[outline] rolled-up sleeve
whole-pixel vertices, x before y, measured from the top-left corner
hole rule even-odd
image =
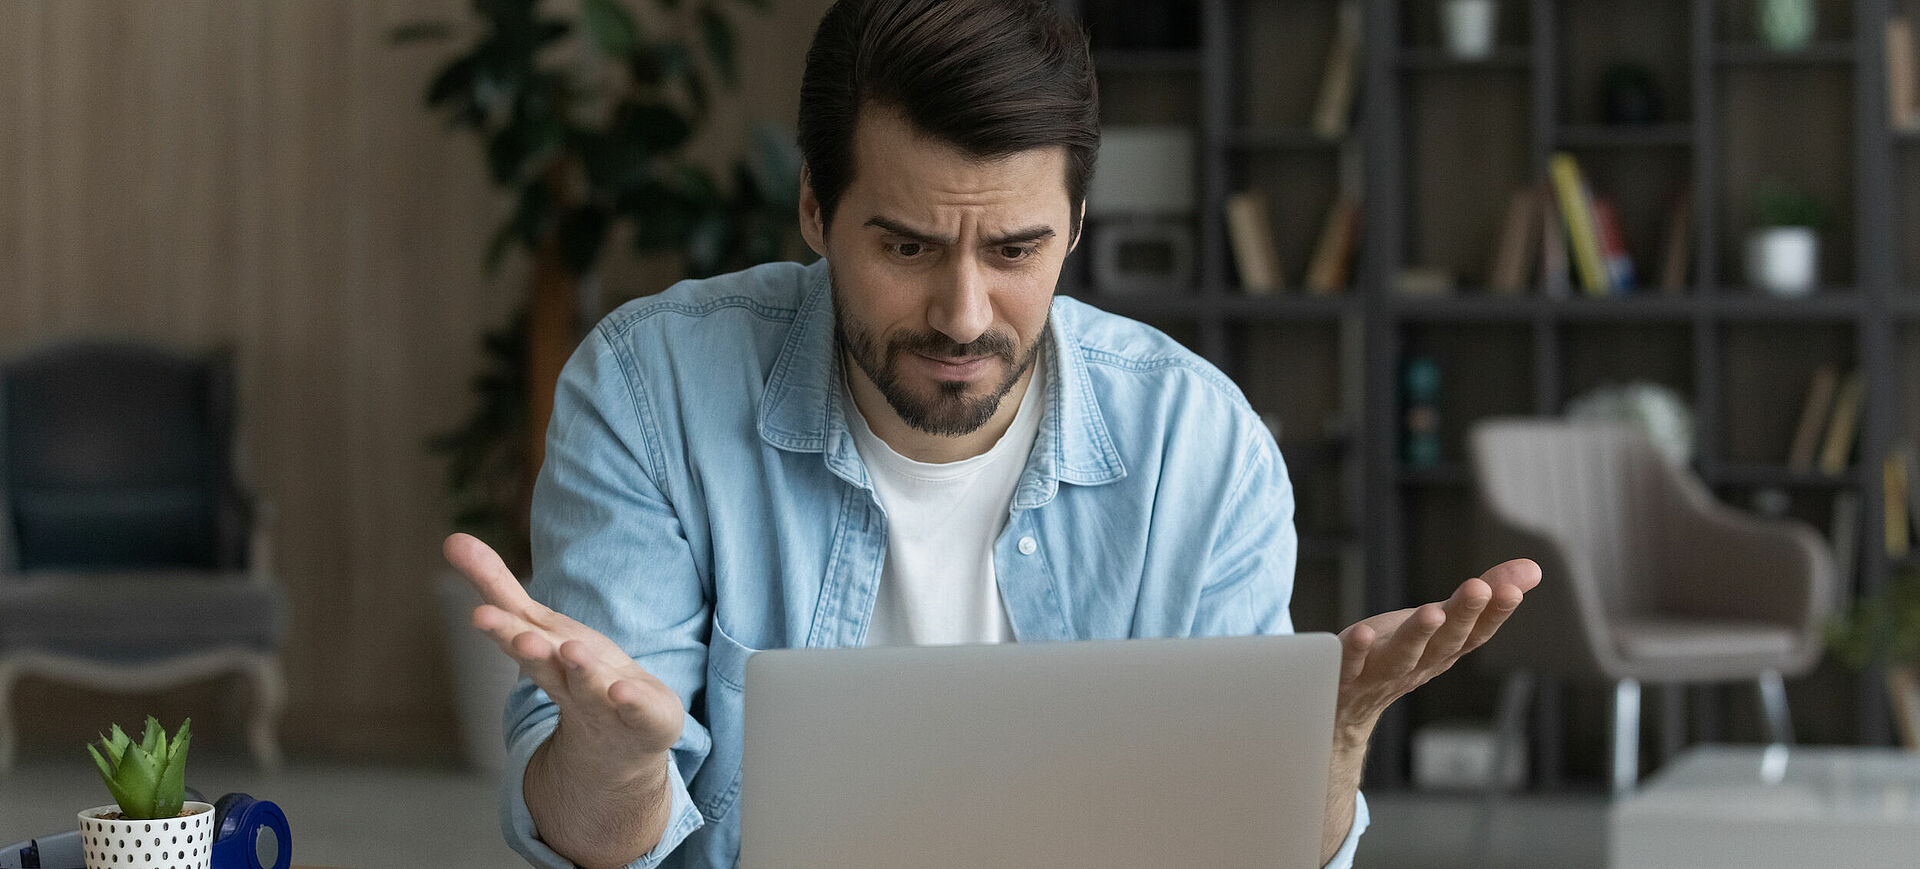
[[[672,808],[667,828],[654,851],[629,865],[643,869],[656,866],[703,823],[690,787],[712,746],[698,699],[705,692],[711,600],[667,492],[660,484],[663,465],[642,382],[609,340],[604,325],[592,331],[564,367],[557,386],[544,463],[537,478],[532,505],[532,575],[527,587],[531,597],[607,636],[650,673],[674,690],[688,710],[684,730],[671,751]],[[543,843],[526,804],[523,782],[529,758],[557,727],[562,713],[547,695],[523,677],[504,710],[509,759],[502,783],[501,822],[508,844],[534,865],[566,869],[574,864]]]
[[[1325,869],[1352,869],[1355,855],[1360,837],[1370,822],[1370,812],[1363,794],[1356,791],[1354,814],[1349,832],[1341,846],[1325,865]]]

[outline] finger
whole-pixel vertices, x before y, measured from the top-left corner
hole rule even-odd
[[[575,704],[554,645],[536,631],[524,631],[512,638],[508,645],[509,651],[526,675],[565,711]]]
[[[1345,686],[1357,679],[1364,670],[1369,653],[1378,635],[1364,622],[1353,625],[1339,635],[1342,645],[1342,660],[1339,684]]]
[[[1467,579],[1442,606],[1446,613],[1446,620],[1430,641],[1418,665],[1421,669],[1446,668],[1464,646],[1493,596],[1491,587],[1480,578]]]
[[[486,634],[505,652],[511,656],[516,655],[511,645],[514,638],[524,632],[542,630],[512,613],[490,604],[483,604],[475,608],[470,619],[472,625]]]
[[[443,543],[443,554],[449,563],[461,572],[484,601],[511,613],[523,615],[527,614],[530,606],[535,604],[495,550],[477,538],[463,533],[455,533],[447,537]]]
[[[1517,610],[1523,599],[1523,594],[1514,586],[1496,586],[1490,604],[1482,614],[1464,648],[1468,651],[1478,647],[1490,639],[1505,621]]]
[[[1420,660],[1432,636],[1445,622],[1445,612],[1437,602],[1419,606],[1386,641],[1383,647],[1375,649],[1370,656],[1369,671],[1373,671],[1377,663],[1380,676],[1397,678],[1411,672]]]
[[[1503,586],[1512,586],[1522,594],[1532,590],[1542,581],[1542,572],[1538,564],[1528,559],[1522,558],[1507,561],[1495,566],[1484,573],[1481,577],[1492,587],[1497,589]]]

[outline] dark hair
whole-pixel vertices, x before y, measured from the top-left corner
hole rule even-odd
[[[896,109],[921,132],[987,161],[1035,148],[1066,146],[1065,185],[1072,211],[1072,235],[1078,235],[1081,206],[1092,176],[1099,141],[1097,88],[1084,31],[1046,0],[837,0],[822,18],[807,56],[798,117],[798,142],[823,219],[829,225],[854,172],[854,135],[861,110],[874,107]]]

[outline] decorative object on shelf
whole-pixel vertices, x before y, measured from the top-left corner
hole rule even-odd
[[[1362,195],[1364,171],[1360,147],[1351,141],[1339,151],[1338,188],[1334,201],[1329,208],[1304,281],[1308,294],[1322,296],[1342,293],[1350,283],[1352,265],[1358,250],[1363,221]]]
[[[1549,170],[1555,198],[1566,227],[1567,237],[1581,288],[1590,296],[1604,296],[1621,287],[1615,280],[1622,272],[1613,258],[1624,255],[1624,251],[1612,251],[1604,235],[1603,217],[1596,210],[1593,195],[1576,158],[1567,152],[1557,152],[1550,157]]]
[[[1394,288],[1397,293],[1407,296],[1439,297],[1453,294],[1456,283],[1455,275],[1445,267],[1433,266],[1414,266],[1401,269],[1395,276]]]
[[[1491,260],[1488,282],[1488,289],[1496,295],[1517,296],[1524,292],[1533,254],[1540,248],[1539,234],[1542,223],[1540,217],[1541,203],[1535,185],[1524,185],[1510,195],[1502,226]]]
[[[1648,126],[1660,123],[1664,117],[1662,97],[1651,69],[1643,63],[1620,63],[1608,67],[1602,75],[1600,99],[1600,116],[1604,124],[1624,126]]]
[[[1889,125],[1895,132],[1909,132],[1920,130],[1920,73],[1916,73],[1916,44],[1912,20],[1904,14],[1896,14],[1889,17],[1886,26],[1885,42],[1889,107]]]
[[[1658,287],[1663,293],[1679,294],[1686,292],[1692,256],[1692,229],[1694,206],[1693,192],[1689,187],[1684,187],[1674,198],[1668,214],[1663,255]]]
[[[1695,421],[1690,407],[1678,392],[1662,384],[1644,381],[1638,381],[1624,385],[1611,385],[1599,387],[1569,401],[1564,415],[1571,420],[1601,422],[1625,422],[1641,430],[1668,461],[1677,466],[1688,466],[1695,455]]]
[[[1747,241],[1747,276],[1749,281],[1771,295],[1792,298],[1803,297],[1813,292],[1818,280],[1819,232],[1827,223],[1826,210],[1818,200],[1804,190],[1779,182],[1772,182],[1759,188],[1754,197],[1756,224]]]
[[[1283,273],[1275,240],[1270,209],[1264,191],[1253,189],[1230,194],[1225,203],[1226,219],[1233,258],[1242,291],[1251,296],[1269,296],[1277,294],[1283,288]]]
[[[1359,0],[1341,0],[1337,15],[1336,35],[1331,43],[1313,116],[1312,128],[1321,138],[1338,139],[1347,134],[1353,113],[1358,84],[1363,40],[1361,10]]]
[[[1903,744],[1910,750],[1920,751],[1920,567],[1905,565],[1895,569],[1884,587],[1855,601],[1851,611],[1828,621],[1827,637],[1829,646],[1845,664],[1858,669],[1885,667],[1887,688]]]
[[[1408,468],[1431,468],[1439,465],[1443,457],[1440,430],[1441,369],[1437,358],[1416,355],[1405,360],[1402,367],[1402,392],[1405,404],[1402,439],[1402,461]]]
[[[1447,53],[1456,59],[1469,60],[1485,59],[1492,54],[1496,41],[1499,8],[1496,0],[1442,0],[1441,6],[1442,30]]]
[[[1194,170],[1194,136],[1186,126],[1113,126],[1102,130],[1101,171],[1095,174],[1088,191],[1086,209],[1091,274],[1098,294],[1133,295],[1157,292],[1177,292],[1194,281],[1195,263],[1192,218],[1195,209]]]
[[[1768,47],[1778,51],[1796,51],[1804,49],[1810,44],[1816,29],[1816,12],[1814,0],[1758,0],[1758,28],[1760,37]]]
[[[156,719],[148,716],[141,741],[136,743],[116,724],[109,735],[101,738],[99,747],[86,746],[115,802],[78,813],[87,869],[208,869],[214,832],[214,805],[185,799],[185,763],[191,739],[190,720],[183,722],[171,741]]]
[[[1889,451],[1882,463],[1883,526],[1886,555],[1895,560],[1907,557],[1911,548],[1912,534],[1908,512],[1909,498],[1909,465],[1899,451]]]

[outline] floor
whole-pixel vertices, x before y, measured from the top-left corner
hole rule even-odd
[[[446,770],[291,763],[277,775],[259,774],[240,759],[202,758],[192,767],[190,784],[211,798],[229,791],[242,791],[277,802],[289,815],[297,863],[342,867],[451,867],[485,869],[525,866],[502,841],[497,826],[494,780]],[[1370,796],[1374,824],[1362,840],[1357,865],[1369,869],[1468,867],[1468,847],[1476,819],[1477,800],[1457,796],[1381,793]],[[1599,869],[1605,865],[1605,802],[1597,796],[1515,797],[1500,814],[1490,865],[1516,869]],[[0,779],[0,845],[74,827],[76,811],[110,801],[89,762],[82,756],[70,759],[25,757],[13,773]]]

